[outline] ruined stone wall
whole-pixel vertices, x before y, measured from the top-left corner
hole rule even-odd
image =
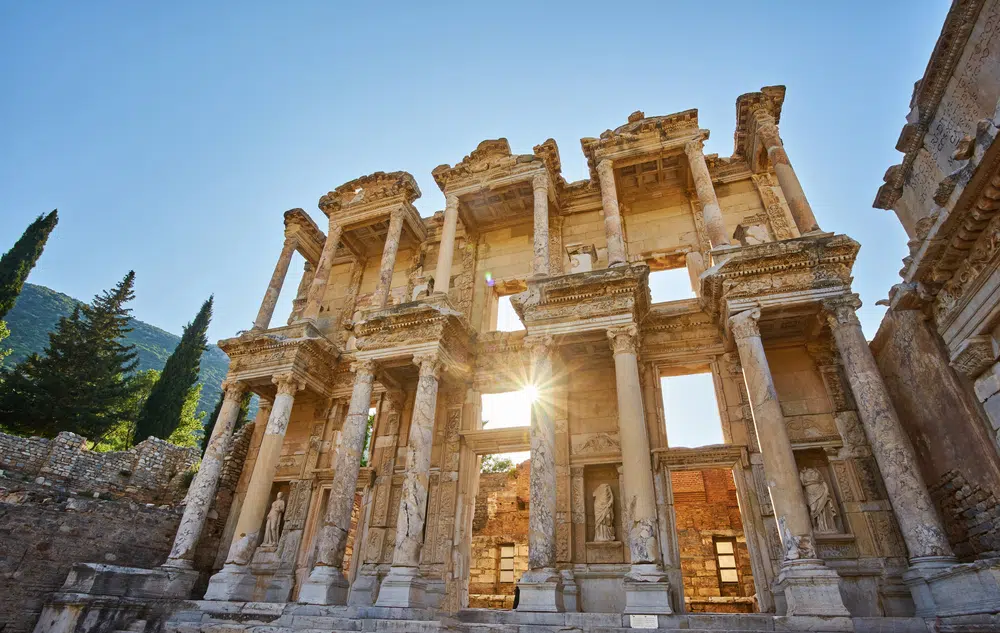
[[[127,451],[100,453],[87,450],[85,438],[68,432],[63,432],[53,439],[17,437],[0,433],[0,469],[12,471],[31,477],[40,477],[53,484],[74,489],[128,496],[134,500],[153,503],[168,503],[179,499],[185,493],[187,482],[184,475],[201,457],[196,449],[178,447],[157,438],[148,438]]]
[[[469,607],[513,609],[514,588],[522,573],[527,570],[530,461],[524,461],[511,473],[480,474],[480,487],[477,495],[470,552],[469,593]]]
[[[965,561],[994,552],[1000,543],[1000,521],[984,521],[998,514],[997,500],[991,492],[1000,490],[1000,470],[992,439],[988,435],[983,415],[968,389],[948,364],[942,343],[918,310],[888,311],[871,346],[901,422],[916,451],[922,474],[937,504],[957,556]]]
[[[0,631],[7,633],[25,633],[31,631],[47,596],[61,587],[71,566],[78,562],[93,562],[136,567],[154,567],[166,560],[180,517],[180,508],[148,505],[125,499],[97,499],[36,484],[20,482],[9,478],[0,478],[0,614]]]
[[[753,596],[755,592],[748,550],[736,494],[736,485],[731,471],[723,469],[712,469],[700,471],[678,471],[671,474],[686,609],[693,612],[752,612],[756,610]],[[738,580],[735,584],[721,583],[716,561],[715,542],[718,538],[735,540],[735,552]]]

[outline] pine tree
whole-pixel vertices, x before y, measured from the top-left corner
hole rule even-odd
[[[210,297],[203,305],[192,322],[185,326],[180,341],[165,364],[160,377],[149,396],[136,423],[135,441],[140,442],[151,436],[168,439],[180,423],[184,404],[191,389],[197,381],[200,368],[200,359],[207,346],[207,330],[212,314],[213,298]]]
[[[58,221],[57,211],[54,210],[46,216],[39,216],[25,231],[12,248],[0,258],[0,321],[12,309],[29,273],[35,265],[42,252],[48,237]]]
[[[133,298],[134,272],[130,272],[116,287],[97,296],[90,305],[77,306],[70,316],[61,318],[55,330],[49,334],[49,343],[42,356],[34,354],[10,370],[4,370],[0,384],[0,426],[17,433],[28,433],[50,437],[61,431],[70,431],[91,439],[97,439],[130,416],[128,403],[137,387],[131,377],[138,363],[134,346],[122,344],[123,336],[132,330],[128,326],[130,310],[124,305]]]
[[[220,395],[212,414],[208,417],[201,440],[202,456],[205,453],[215,425],[223,404],[225,396],[224,390]],[[248,390],[243,396],[235,425],[234,430],[238,429],[248,422],[248,415],[253,393]]]

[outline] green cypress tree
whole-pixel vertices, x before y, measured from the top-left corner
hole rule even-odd
[[[48,237],[58,221],[57,211],[54,210],[46,216],[40,216],[28,227],[12,248],[0,258],[0,321],[12,309],[29,273],[35,265],[41,254]]]
[[[184,404],[192,387],[197,381],[200,368],[200,359],[207,346],[207,331],[212,315],[213,299],[211,296],[203,305],[192,322],[185,326],[180,341],[165,364],[160,377],[145,403],[136,424],[135,441],[140,442],[151,436],[167,440],[181,422],[181,415]]]
[[[134,272],[130,272],[114,289],[97,295],[91,305],[77,306],[70,316],[61,318],[55,330],[49,334],[49,343],[42,356],[34,354],[10,370],[4,370],[0,384],[0,426],[17,433],[29,433],[49,437],[66,430],[95,440],[131,416],[128,403],[137,387],[131,377],[138,363],[134,346],[122,344],[123,336],[131,330],[128,326],[130,310],[123,306],[133,298]]]

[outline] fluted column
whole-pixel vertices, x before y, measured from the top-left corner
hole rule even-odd
[[[223,461],[240,409],[240,404],[247,387],[243,382],[227,381],[222,383],[224,399],[199,469],[192,482],[187,495],[185,507],[170,554],[164,566],[185,569],[192,569],[195,551],[205,524],[206,517],[216,494]]]
[[[827,568],[817,556],[811,520],[792,445],[787,434],[786,424],[765,353],[758,325],[761,314],[758,308],[736,314],[728,320],[738,351],[762,455],[765,474],[783,550],[780,574],[775,588],[784,595],[787,615],[815,615],[844,616],[849,615],[839,594],[837,573]]]
[[[603,159],[597,165],[605,222],[605,228],[607,240],[608,260],[608,267],[626,265],[627,261],[624,244],[622,224],[615,183],[613,165],[611,159]]]
[[[423,540],[426,516],[430,464],[439,379],[443,366],[438,353],[414,355],[413,361],[419,368],[419,375],[406,448],[406,469],[397,519],[395,547],[390,572],[382,583],[376,605],[396,607],[424,607],[424,594],[425,584],[418,571]]]
[[[343,565],[351,519],[371,401],[376,363],[370,360],[363,360],[353,364],[351,368],[355,375],[351,399],[341,433],[341,440],[333,457],[334,472],[326,513],[317,539],[316,562],[307,581],[303,585],[299,594],[299,601],[314,604],[346,604],[349,585],[343,572]]]
[[[853,393],[861,421],[885,484],[889,499],[896,516],[913,565],[931,561],[935,563],[954,563],[954,556],[941,520],[921,475],[915,451],[899,420],[875,360],[865,338],[855,310],[862,304],[855,294],[826,302],[827,317]]]
[[[446,196],[446,204],[437,264],[434,282],[434,292],[447,294],[449,290],[451,273],[454,251],[454,245],[457,226],[459,200],[456,195],[450,194]]]
[[[756,117],[758,137],[766,151],[770,162],[774,168],[781,189],[800,234],[819,230],[818,224],[800,183],[783,146],[774,117],[758,110]]]
[[[391,288],[394,267],[401,237],[403,222],[403,208],[397,208],[391,213],[390,220],[379,271],[379,278],[373,299],[375,308],[380,309],[386,306]]]
[[[296,393],[303,388],[302,380],[291,374],[283,374],[271,378],[277,390],[240,511],[231,545],[223,569],[211,578],[205,598],[209,600],[238,600],[251,598],[254,582],[250,576],[248,566],[258,545],[264,518],[267,512],[274,478]]]
[[[703,144],[701,140],[688,142],[685,146],[685,152],[688,158],[691,173],[697,195],[702,208],[704,223],[712,248],[730,244],[726,231],[720,206],[714,188],[703,151]]]
[[[286,236],[283,246],[261,305],[257,317],[254,322],[253,330],[266,330],[269,326],[276,305],[293,255],[298,242],[292,236]]]
[[[327,238],[324,244],[307,297],[306,306],[303,312],[302,319],[311,320],[318,318],[325,293],[332,266],[343,231],[342,227],[331,219]]]
[[[549,216],[548,203],[549,177],[544,174],[536,174],[532,179],[534,213],[533,224],[533,275],[537,277],[549,276],[550,268]]]

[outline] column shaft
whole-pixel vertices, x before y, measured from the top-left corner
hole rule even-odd
[[[529,548],[528,566],[530,570],[554,569],[556,560],[555,553],[555,531],[556,499],[555,428],[553,411],[552,364],[553,343],[550,338],[526,341],[532,355],[533,373],[532,381],[538,395],[531,406],[530,447],[531,464],[528,544]]]
[[[192,482],[186,498],[186,504],[166,566],[186,568],[191,568],[196,548],[205,524],[207,515],[215,496],[224,458],[240,409],[240,404],[246,388],[242,382],[223,382],[224,400],[199,469]]]
[[[757,130],[758,136],[768,155],[769,160],[774,168],[781,189],[800,234],[819,230],[818,224],[801,185],[786,153],[779,135],[776,123],[772,116],[758,113],[757,118]]]
[[[434,292],[448,294],[450,284],[450,280],[454,251],[454,245],[457,226],[459,199],[454,195],[447,195],[445,212],[434,283]]]
[[[303,311],[303,319],[316,319],[319,314],[329,278],[332,265],[342,234],[342,227],[331,219],[328,235],[322,250],[307,297],[306,307]]]
[[[264,330],[268,328],[284,282],[292,256],[296,248],[296,240],[291,237],[286,237],[280,254],[254,324],[253,329]]]
[[[532,179],[534,209],[533,228],[533,274],[537,277],[549,276],[550,271],[549,232],[548,189],[549,184],[547,175],[539,174]]]
[[[289,325],[299,320],[304,310],[308,292],[314,279],[315,267],[308,261],[304,262],[303,272],[296,292],[296,296],[293,302],[293,309],[288,322]]]
[[[650,452],[637,359],[638,343],[638,331],[635,324],[607,330],[614,356],[619,425],[624,485],[627,496],[620,501],[623,508],[628,508],[628,544],[633,565],[659,562],[657,535],[655,491],[650,460]]]
[[[759,308],[740,313],[730,318],[730,324],[738,350],[764,464],[764,469],[782,544],[784,561],[817,558],[811,521],[806,500],[800,483],[794,454],[757,325],[760,314]]]
[[[403,223],[403,209],[397,209],[392,212],[382,256],[377,287],[373,298],[376,309],[380,309],[386,306],[391,288],[392,277],[399,245]]]
[[[607,239],[608,267],[618,266],[627,264],[624,244],[622,223],[617,196],[613,166],[611,160],[605,159],[599,162],[597,166],[601,190],[602,204],[605,217],[605,228]]]
[[[862,423],[873,453],[882,475],[890,501],[912,560],[927,557],[954,557],[941,520],[921,476],[915,452],[899,420],[875,360],[867,343],[855,312],[860,303],[855,295],[844,300],[827,302],[828,320],[850,384]]]
[[[414,361],[420,368],[420,372],[411,420],[406,451],[406,468],[397,520],[395,549],[392,563],[392,567],[415,567],[419,564],[425,524],[430,464],[441,362],[436,354],[414,356]]]
[[[730,244],[726,231],[721,210],[702,149],[702,140],[686,143],[685,149],[689,162],[692,177],[698,198],[701,204],[704,223],[712,248]]]

